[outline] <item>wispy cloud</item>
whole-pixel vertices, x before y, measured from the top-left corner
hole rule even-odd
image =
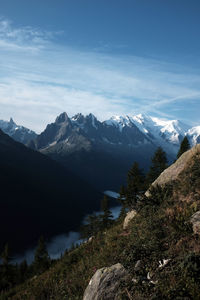
[[[182,100],[187,104],[192,100],[200,100],[200,74],[191,70],[186,73],[184,67],[160,61],[138,57],[121,55],[116,56],[95,51],[83,51],[58,44],[55,38],[58,33],[43,31],[29,27],[15,28],[10,21],[0,18],[0,108],[0,118],[6,119],[12,116],[19,122],[38,131],[43,129],[47,123],[53,121],[60,112],[65,111],[72,115],[78,112],[87,113],[92,112],[102,119],[108,118],[113,114],[131,114],[143,112],[153,114],[160,114],[167,117],[176,117],[175,109],[171,114],[170,109],[178,106]]]

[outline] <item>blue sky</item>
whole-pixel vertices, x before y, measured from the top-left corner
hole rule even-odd
[[[8,119],[12,116],[15,121],[39,132],[60,113],[65,111],[71,116],[79,111],[85,114],[92,112],[101,120],[108,118],[115,114],[130,115],[141,113],[172,119],[179,119],[194,126],[200,124],[199,110],[200,106],[200,0],[195,0],[97,0],[4,0],[0,0],[0,119]]]

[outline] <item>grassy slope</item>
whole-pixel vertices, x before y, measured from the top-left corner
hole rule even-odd
[[[146,205],[142,207],[139,213],[131,223],[127,232],[122,231],[122,224],[117,224],[104,233],[99,233],[97,237],[90,242],[82,245],[66,254],[49,270],[40,276],[31,279],[21,286],[18,286],[7,294],[1,299],[56,299],[67,299],[69,300],[82,299],[84,291],[90,279],[97,269],[104,266],[109,266],[118,262],[122,263],[132,276],[137,282],[127,282],[127,286],[122,287],[122,299],[199,299],[200,291],[200,237],[193,234],[191,226],[189,222],[190,216],[196,211],[200,209],[200,171],[199,166],[200,160],[199,156],[192,160],[189,168],[183,172],[175,182],[163,190],[154,191],[154,196]],[[158,261],[162,259],[171,259],[169,263],[163,268],[158,268]],[[146,278],[149,271],[152,279],[157,284],[151,284]],[[134,267],[138,260],[141,260],[141,266],[137,272]]]

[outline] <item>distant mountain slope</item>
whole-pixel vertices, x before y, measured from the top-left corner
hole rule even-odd
[[[0,191],[1,195],[0,200],[0,220],[1,234],[0,249],[6,241],[10,246],[14,246],[14,250],[19,250],[23,249],[30,244],[34,244],[42,233],[46,237],[60,233],[79,228],[81,218],[87,213],[97,209],[99,206],[101,195],[85,182],[57,163],[46,156],[30,149],[20,143],[16,142],[0,130]]]
[[[36,138],[37,134],[33,131],[29,129],[22,126],[17,125],[13,120],[11,117],[10,121],[6,121],[0,120],[0,129],[1,129],[15,140],[20,142],[24,144],[28,143],[29,141],[35,138]]]

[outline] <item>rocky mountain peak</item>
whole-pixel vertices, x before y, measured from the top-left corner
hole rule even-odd
[[[83,123],[85,118],[83,114],[79,113],[77,114],[72,117],[72,121],[74,121],[80,123],[80,124]]]
[[[67,114],[68,113],[64,112],[60,114],[56,119],[56,123],[58,124],[66,122],[69,122],[70,120],[70,119]]]
[[[15,140],[25,144],[29,142],[31,140],[36,138],[37,134],[33,131],[23,126],[19,125],[17,125],[14,121],[12,117],[11,117],[9,121],[0,120],[0,127],[3,131],[3,132],[7,134]]]
[[[16,125],[16,123],[14,122],[12,117],[11,116],[9,123],[12,125]]]

